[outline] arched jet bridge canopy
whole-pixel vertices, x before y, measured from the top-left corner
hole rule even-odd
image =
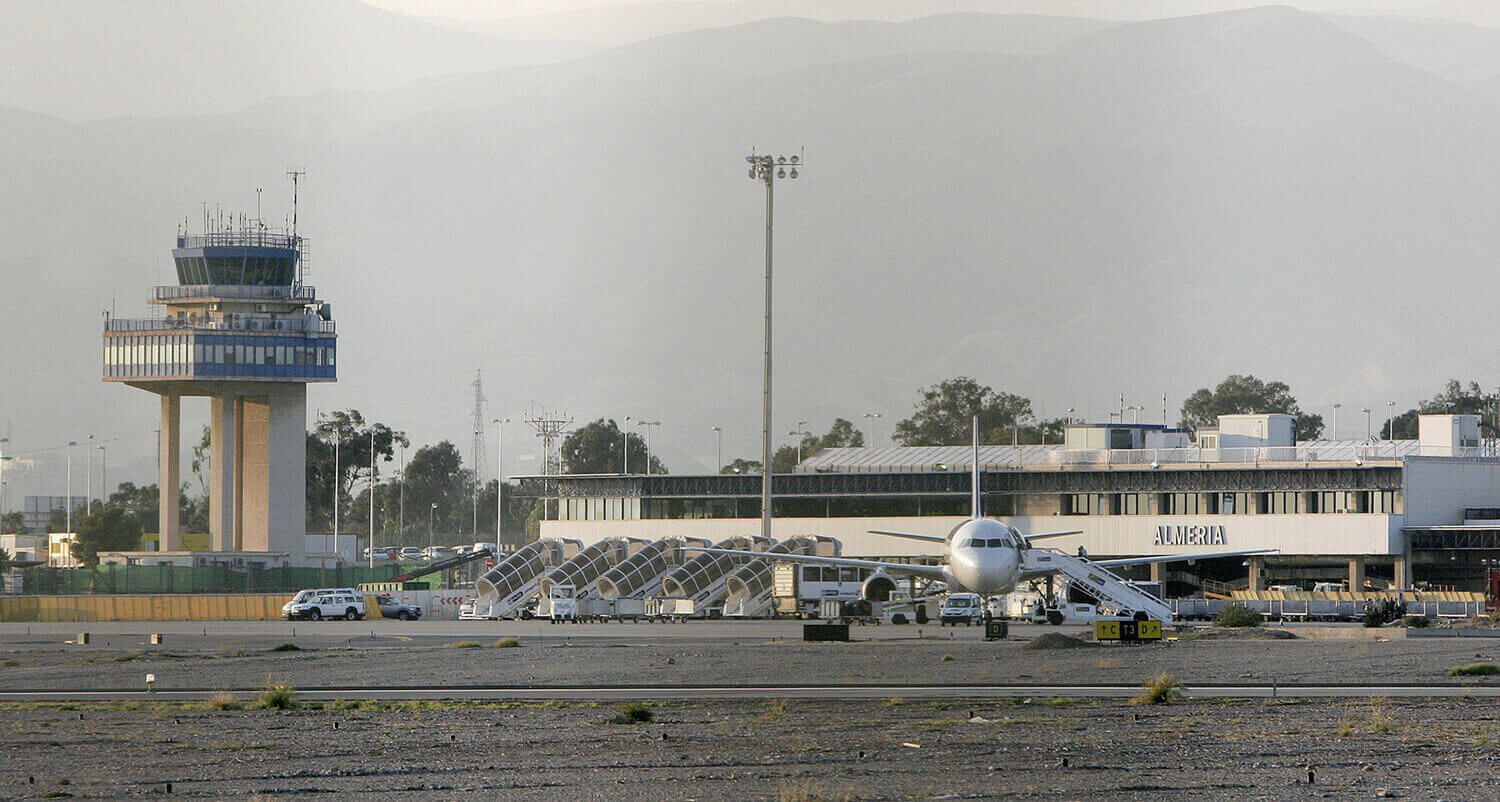
[[[710,541],[697,538],[668,538],[653,542],[602,574],[597,583],[599,595],[605,599],[634,598],[648,595],[666,574],[680,566],[693,556],[682,549],[686,545],[708,546]]]
[[[482,598],[487,597],[503,598],[531,583],[543,572],[562,563],[579,552],[582,546],[580,541],[548,538],[537,541],[522,547],[482,575],[476,582],[477,595]]]
[[[734,570],[726,579],[727,600],[731,602],[756,597],[771,588],[773,573],[771,560],[752,558],[745,564]],[[841,545],[837,539],[821,536],[797,536],[783,541],[768,549],[769,553],[795,554],[809,556],[838,557],[841,552]]]
[[[695,598],[702,592],[721,582],[726,575],[754,558],[732,555],[700,553],[664,578],[662,588],[667,596],[675,598]],[[773,545],[774,541],[760,536],[748,537],[739,536],[726,539],[716,544],[716,549],[765,551]]]
[[[608,538],[586,547],[571,558],[546,573],[539,582],[539,591],[542,596],[548,596],[554,585],[572,585],[580,597],[608,570],[629,558],[632,554],[647,546],[646,540],[627,538]]]

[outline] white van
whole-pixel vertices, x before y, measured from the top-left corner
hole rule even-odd
[[[962,621],[966,626],[983,622],[985,610],[984,601],[977,593],[951,593],[943,603],[939,612],[941,625],[956,625]]]
[[[366,612],[363,594],[351,588],[321,588],[301,590],[287,603],[283,606],[282,617],[287,620],[291,620],[331,618],[342,617],[353,621],[364,617]]]

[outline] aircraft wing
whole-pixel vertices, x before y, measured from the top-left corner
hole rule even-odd
[[[945,569],[941,566],[915,565],[865,560],[765,552],[721,549],[701,547],[687,547],[683,550],[777,560],[805,564],[866,568],[880,570],[893,575],[914,576],[947,581],[948,577]]]
[[[946,544],[949,541],[947,537],[934,536],[882,530],[867,530],[868,533],[921,541]]]
[[[1091,564],[1104,567],[1123,566],[1165,562],[1184,561],[1277,553],[1278,549],[1251,550],[1198,554],[1173,555],[1107,560],[1090,560]]]

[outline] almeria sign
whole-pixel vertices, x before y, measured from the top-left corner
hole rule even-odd
[[[1196,546],[1200,545],[1217,546],[1228,545],[1225,525],[1164,525],[1157,528],[1153,546]]]

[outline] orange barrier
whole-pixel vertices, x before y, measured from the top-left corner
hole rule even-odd
[[[166,620],[272,620],[280,618],[282,606],[291,598],[288,594],[204,594],[200,595],[98,595],[76,596],[0,596],[0,621],[13,622],[129,621]],[[377,607],[371,604],[372,615],[378,616]]]

